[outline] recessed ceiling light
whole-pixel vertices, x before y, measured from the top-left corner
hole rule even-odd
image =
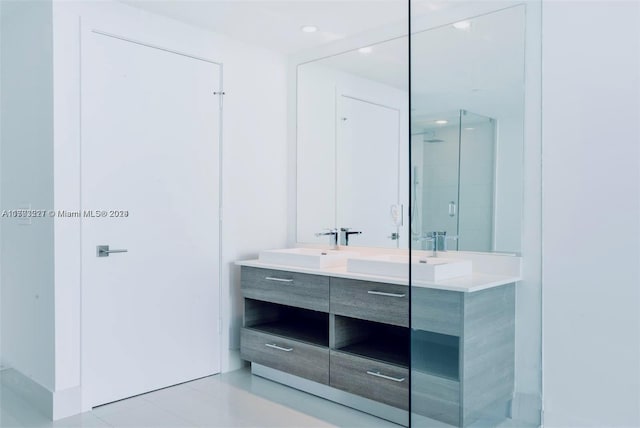
[[[471,28],[471,22],[466,20],[464,21],[460,21],[453,24],[452,24],[454,28],[461,30],[467,30]]]
[[[373,50],[374,49],[370,46],[366,46],[368,47],[363,47],[358,49],[358,53],[359,52],[363,54],[368,54],[372,52]]]
[[[466,129],[464,130],[471,131],[475,129],[476,128],[471,127],[467,127],[463,129]]]
[[[317,31],[318,31],[318,27],[313,25],[306,25],[301,27],[301,31],[302,31],[306,33],[313,33]]]
[[[435,123],[441,125],[447,124],[449,122],[446,120],[436,120]]]

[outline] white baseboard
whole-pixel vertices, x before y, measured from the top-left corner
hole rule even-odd
[[[52,420],[56,420],[71,416],[82,412],[81,399],[81,390],[80,386],[60,391],[53,392],[18,371],[14,369],[5,369],[0,372],[0,383],[13,391],[33,406],[34,410],[39,412],[45,416]]]
[[[38,383],[13,368],[0,371],[0,383],[14,392],[32,405],[34,409],[47,417],[52,418],[53,414],[53,405],[52,392]]]
[[[52,419],[57,420],[78,414],[90,409],[82,409],[82,391],[80,386],[73,387],[53,393],[53,410]]]

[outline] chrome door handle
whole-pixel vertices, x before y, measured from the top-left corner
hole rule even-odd
[[[376,371],[367,371],[366,373],[373,376],[396,382],[402,382],[406,379],[404,377],[400,378],[398,378],[382,374],[380,372]]]
[[[109,245],[98,245],[96,248],[96,256],[99,257],[107,257],[112,253],[121,253],[128,252],[128,250],[126,249],[117,249],[111,250],[109,249]]]
[[[454,217],[456,214],[457,208],[456,210],[456,205],[455,201],[451,201],[449,204],[449,206],[448,213],[450,217]]]
[[[406,296],[406,294],[391,293],[385,292],[376,291],[368,290],[368,294],[377,295],[383,296],[390,297],[402,298]]]
[[[287,348],[281,347],[275,344],[266,343],[265,346],[270,348],[275,349],[286,352],[292,352],[293,350],[293,348]]]

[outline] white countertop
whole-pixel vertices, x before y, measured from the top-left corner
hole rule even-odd
[[[520,276],[474,272],[472,275],[461,277],[438,281],[412,281],[413,287],[420,287],[453,291],[464,292],[475,292],[516,282],[522,279]],[[312,269],[314,268],[304,268],[287,265],[279,265],[264,263],[256,259],[255,260],[237,261],[235,265],[294,272],[359,280],[388,283],[408,286],[408,278],[386,277],[381,276],[347,272],[346,266]]]

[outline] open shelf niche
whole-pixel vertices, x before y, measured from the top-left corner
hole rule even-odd
[[[320,346],[329,347],[329,314],[325,313],[268,302],[250,299],[245,299],[245,327],[259,331]]]
[[[459,373],[460,337],[413,329],[411,335],[412,345],[411,349],[412,357],[412,370],[452,380],[459,381]]]
[[[335,315],[333,323],[334,336],[332,346],[335,350],[407,368],[409,367],[409,332],[407,328],[370,321]]]

